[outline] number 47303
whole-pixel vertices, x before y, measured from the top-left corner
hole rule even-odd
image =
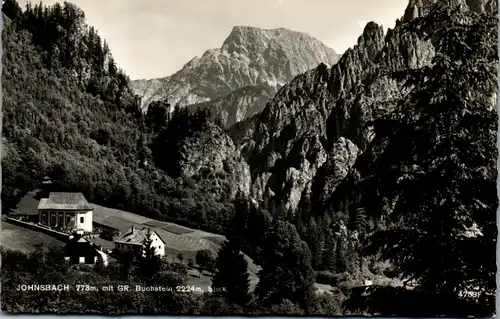
[[[462,298],[479,298],[481,293],[478,291],[471,291],[463,290],[465,291],[460,291],[458,295]]]

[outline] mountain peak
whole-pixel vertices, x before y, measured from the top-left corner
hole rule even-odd
[[[200,58],[195,58],[185,64],[183,68],[168,78],[133,83],[134,91],[142,97],[142,106],[144,110],[151,101],[168,99],[171,104],[178,104],[182,106],[197,104],[216,100],[226,96],[234,100],[232,92],[247,92],[239,90],[246,87],[263,86],[270,89],[274,92],[300,74],[317,67],[322,62],[330,66],[338,61],[339,55],[332,49],[306,33],[294,31],[285,28],[267,29],[250,26],[237,25],[233,27],[230,33],[220,48],[207,50]],[[244,96],[249,101],[258,100],[260,105],[249,107],[254,110],[262,110],[265,100],[251,96]],[[246,90],[251,93],[256,90]],[[264,97],[269,98],[267,92]],[[238,121],[243,118],[238,117]]]
[[[259,55],[264,52],[271,42],[278,44],[280,38],[283,40],[303,41],[305,40],[320,42],[311,36],[305,33],[290,30],[285,28],[265,29],[257,27],[237,25],[239,26],[234,26],[228,37],[225,40],[221,48],[224,51],[231,53],[242,54]]]
[[[285,28],[276,28],[268,29],[252,26],[241,25],[237,25],[232,28],[232,30],[228,38],[229,38],[233,35],[246,35],[254,33],[266,34],[270,34],[274,33],[274,34],[286,32],[295,32]]]

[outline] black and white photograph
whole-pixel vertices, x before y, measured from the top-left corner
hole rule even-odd
[[[278,316],[491,317],[496,315],[498,172],[498,9],[496,0],[2,0],[2,134],[1,153],[0,310],[6,314],[22,314],[220,316]]]

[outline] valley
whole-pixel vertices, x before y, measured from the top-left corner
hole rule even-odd
[[[83,225],[89,211],[77,211],[72,225],[76,243],[91,248],[88,256],[74,256],[74,260],[90,260],[87,265],[66,265],[61,242],[2,220],[2,303],[9,312],[96,313],[113,314],[310,315],[456,316],[489,316],[495,313],[496,271],[497,149],[497,5],[493,0],[410,1],[393,28],[386,29],[374,21],[366,23],[354,46],[340,55],[310,35],[284,28],[268,29],[236,24],[219,48],[208,48],[201,57],[186,57],[187,63],[176,72],[157,79],[132,80],[117,66],[106,40],[85,22],[85,12],[71,3],[20,7],[15,0],[6,0],[2,9],[4,15],[3,46],[2,213],[37,216],[38,201],[32,191],[50,179],[50,193],[81,194],[93,206],[93,227],[132,234],[137,255],[128,243],[116,261],[105,266],[95,254],[96,244],[105,250],[114,248],[113,240],[98,237]],[[231,289],[222,294],[100,294],[96,295],[19,293],[14,290],[18,281],[47,281],[180,286],[189,284],[206,288],[212,283]],[[162,240],[165,258],[157,258],[147,227]],[[197,275],[192,258],[203,272],[210,268],[214,275]]]

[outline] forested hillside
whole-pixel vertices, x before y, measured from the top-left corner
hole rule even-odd
[[[96,30],[84,24],[84,13],[72,4],[45,6],[40,5],[28,6],[23,12],[15,1],[6,1],[3,7],[5,23],[3,34],[3,142],[4,146],[3,163],[2,205],[4,213],[13,207],[23,194],[37,187],[45,175],[51,176],[59,190],[80,191],[92,202],[123,209],[157,218],[182,221],[196,227],[203,225],[208,229],[220,232],[230,218],[228,208],[231,204],[207,194],[211,185],[197,185],[188,179],[174,179],[148,163],[153,163],[148,146],[152,135],[144,128],[142,116],[137,103],[128,86],[128,79],[124,72],[117,68],[105,41],[101,39]]]

